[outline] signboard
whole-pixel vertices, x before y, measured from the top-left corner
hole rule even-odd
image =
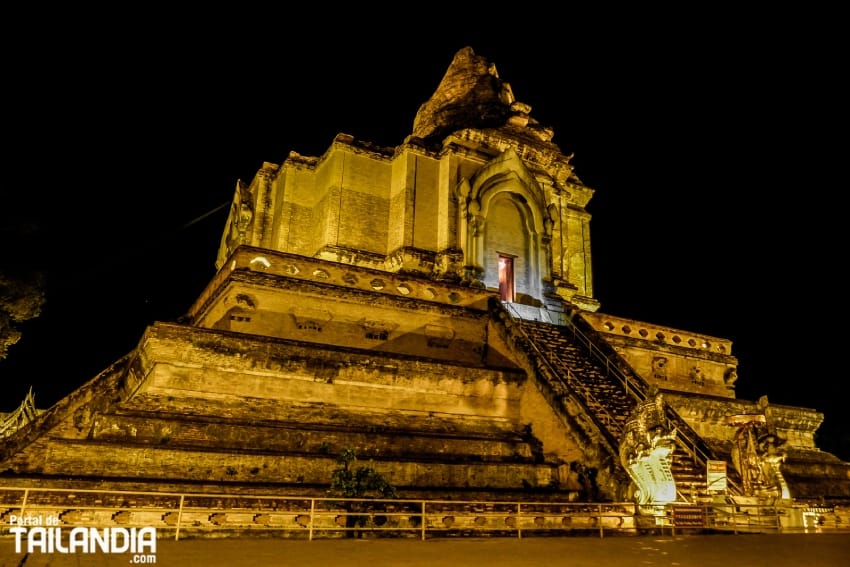
[[[675,527],[701,528],[706,527],[705,511],[703,507],[697,506],[676,505],[672,507],[672,520]]]
[[[707,463],[707,487],[708,491],[725,491],[727,487],[726,462],[717,460],[709,460]]]

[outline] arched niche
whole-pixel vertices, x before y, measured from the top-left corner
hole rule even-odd
[[[542,305],[542,280],[550,274],[547,262],[549,255],[544,248],[549,240],[545,238],[546,208],[542,190],[515,154],[509,151],[480,170],[474,178],[460,188],[460,195],[465,201],[461,210],[466,213],[460,221],[465,232],[467,264],[473,268],[480,283],[488,289],[499,289],[499,257],[511,260],[513,265],[515,301],[532,305]]]

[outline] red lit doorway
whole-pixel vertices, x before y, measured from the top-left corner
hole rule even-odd
[[[514,280],[514,257],[502,255],[499,255],[498,265],[499,269],[498,275],[499,277],[499,291],[501,301],[508,302],[514,302],[515,297]]]

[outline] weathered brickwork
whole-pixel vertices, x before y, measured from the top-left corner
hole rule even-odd
[[[387,200],[377,196],[357,191],[344,191],[341,197],[338,245],[354,249],[373,249],[385,254],[388,252],[387,235],[387,227],[389,223],[389,206]]]

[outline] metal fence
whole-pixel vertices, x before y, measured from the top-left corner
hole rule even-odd
[[[824,508],[815,512],[804,508],[781,511],[771,507],[728,505],[670,505],[653,510],[651,514],[638,514],[634,503],[519,502],[385,499],[351,499],[228,494],[144,492],[12,487],[0,487],[0,536],[10,536],[14,526],[33,528],[156,529],[157,537],[189,538],[246,536],[304,538],[382,537],[415,538],[482,536],[524,537],[581,535],[599,537],[618,535],[636,535],[645,530],[715,530],[739,533],[810,531],[836,531],[841,521],[825,521],[835,510]]]

